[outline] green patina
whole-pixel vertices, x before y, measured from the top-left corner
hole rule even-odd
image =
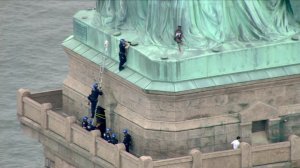
[[[71,50],[96,63],[101,65],[101,56],[105,55],[107,59],[105,68],[131,82],[144,90],[155,91],[177,92],[243,82],[291,75],[300,74],[300,43],[297,39],[300,28],[298,23],[300,6],[293,1],[273,0],[274,9],[267,8],[271,1],[244,1],[244,3],[229,0],[223,1],[199,1],[195,0],[187,1],[179,1],[174,5],[175,1],[155,1],[146,3],[137,0],[135,5],[127,5],[125,11],[131,11],[133,7],[139,6],[136,16],[132,12],[124,13],[124,18],[120,19],[118,14],[113,15],[114,11],[121,11],[115,4],[105,4],[109,1],[98,0],[96,10],[84,10],[77,13],[74,17],[74,35],[64,41],[63,45]],[[119,42],[122,38],[139,43],[139,46],[133,46],[129,48],[127,67],[124,71],[118,72],[118,62]],[[171,37],[178,24],[183,25],[184,38],[183,52],[178,51],[177,46]],[[207,19],[200,23],[206,27],[199,27],[197,21],[204,19],[200,12],[220,18],[219,26],[214,20]],[[154,7],[159,4],[158,10],[164,10],[159,19],[153,20],[152,12],[147,11]],[[164,13],[181,12],[181,16],[171,17]],[[232,15],[233,9],[229,10],[228,6],[238,5],[239,9]],[[105,51],[104,44],[105,39],[109,41],[108,51]],[[193,13],[183,9],[191,8],[194,4]],[[243,18],[243,23],[238,23],[239,18]],[[114,36],[116,32],[121,32],[120,36]],[[161,28],[165,28],[166,32],[160,32]],[[192,24],[183,24],[183,20]],[[200,42],[196,45],[195,37]],[[106,10],[116,8],[113,12]],[[246,8],[252,9],[246,13]],[[104,15],[105,11],[111,15]],[[148,21],[154,24],[149,26]],[[258,14],[257,10],[263,10]],[[189,15],[196,13],[193,17]],[[206,13],[210,11],[216,13]],[[261,28],[257,26],[266,26]],[[130,3],[131,1],[123,1]]]

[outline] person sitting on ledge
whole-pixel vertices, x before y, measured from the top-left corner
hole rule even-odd
[[[181,49],[183,34],[181,29],[181,25],[180,27],[179,25],[174,34],[174,40],[177,42],[179,50],[181,53]]]

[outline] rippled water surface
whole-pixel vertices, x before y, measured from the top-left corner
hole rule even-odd
[[[61,46],[61,42],[67,37],[72,34],[72,16],[79,10],[94,7],[96,3],[92,0],[47,0],[0,0],[0,168],[40,168],[44,167],[44,161],[42,145],[36,140],[25,135],[21,128],[16,116],[16,90],[19,88],[28,88],[32,91],[37,91],[61,88],[63,80],[66,76],[68,70],[67,57]]]

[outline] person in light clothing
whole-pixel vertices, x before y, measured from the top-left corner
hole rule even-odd
[[[231,144],[234,150],[238,149],[240,144],[240,140],[239,142],[240,138],[239,135],[235,140],[231,142]]]

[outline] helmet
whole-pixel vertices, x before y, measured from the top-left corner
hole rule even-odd
[[[127,128],[126,130],[125,128],[123,131],[124,134],[127,134],[128,132]]]
[[[110,132],[111,129],[110,128],[106,128],[106,132]]]
[[[116,136],[116,134],[114,133],[112,133],[112,138],[115,138]]]
[[[92,119],[89,119],[88,122],[89,125],[92,125],[93,121]]]
[[[94,83],[92,87],[93,88],[97,88],[98,87],[98,83]]]
[[[87,121],[88,119],[87,115],[86,117],[85,115],[82,119],[82,121]]]
[[[125,44],[126,40],[125,42],[125,39],[121,39],[120,42],[121,44]]]

